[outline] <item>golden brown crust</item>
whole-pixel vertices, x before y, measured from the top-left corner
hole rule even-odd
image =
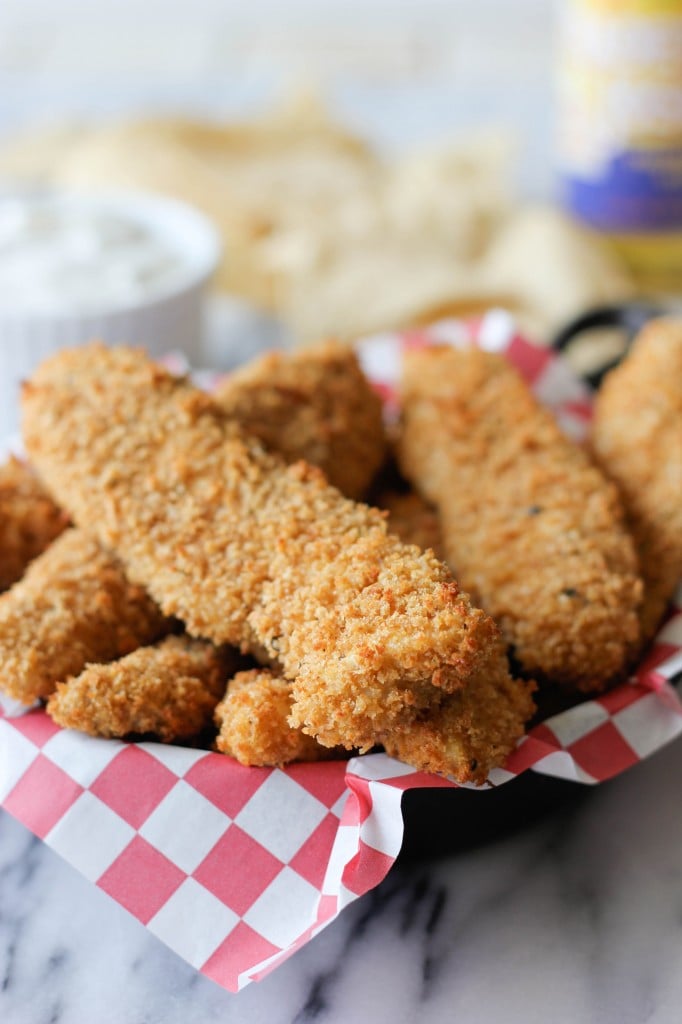
[[[381,740],[387,752],[420,770],[449,776],[459,783],[483,784],[493,768],[502,765],[524,734],[526,722],[532,717],[535,707],[532,695],[535,689],[535,683],[512,679],[505,658],[503,657],[456,694],[446,696],[439,707],[419,712],[411,723],[395,725]]]
[[[387,452],[380,400],[361,371],[357,358],[349,347],[330,341],[292,353],[271,352],[241,368],[223,382],[214,394],[216,402],[227,415],[237,420],[245,432],[254,435],[269,449],[278,453],[288,462],[303,459],[322,469],[329,482],[348,497],[357,498],[364,495]]]
[[[160,612],[142,588],[127,581],[117,560],[105,553],[96,541],[76,529],[65,532],[31,563],[24,577],[0,598],[0,690],[26,704],[48,696],[59,682],[81,671],[88,662],[104,662],[121,657],[140,645],[154,641],[167,628]]]
[[[68,517],[53,502],[29,467],[12,456],[0,469],[0,591],[5,590],[22,577],[29,563],[41,553],[68,525]]]
[[[389,490],[379,492],[374,499],[376,506],[389,512],[387,523],[389,532],[395,534],[404,544],[413,544],[423,550],[431,549],[440,560],[445,560],[440,521],[436,510],[417,493],[413,491],[405,492]]]
[[[218,750],[233,757],[243,765],[264,766],[280,766],[297,761],[316,761],[338,755],[338,751],[333,751],[318,744],[313,738],[290,726],[288,721],[293,700],[290,682],[268,670],[256,669],[237,673],[229,683],[227,693],[215,710],[215,722],[219,729],[215,744]]]
[[[497,620],[518,661],[527,673],[583,691],[601,690],[624,671],[638,641],[638,610],[642,591],[632,542],[624,527],[621,507],[615,490],[581,451],[564,437],[548,411],[540,407],[518,373],[503,358],[476,350],[462,351],[441,347],[407,354],[405,363],[403,432],[399,450],[403,472],[440,510],[448,561],[464,587]]]
[[[653,636],[682,574],[682,320],[662,319],[649,325],[642,331],[625,361],[607,376],[596,399],[592,435],[592,449],[601,468],[617,485],[621,493],[638,554],[644,583],[644,599],[640,613],[642,636],[645,642]]]
[[[190,739],[211,723],[214,708],[225,690],[228,667],[223,652],[207,642],[180,636],[169,636],[155,645],[141,648],[110,664],[89,664],[80,675],[58,684],[47,705],[47,711],[59,725],[102,737],[123,737],[133,734],[152,734],[165,742]]]
[[[131,579],[147,587],[166,613],[180,617],[191,634],[247,648],[255,641],[280,660],[286,677],[292,679],[294,698],[292,721],[327,746],[369,747],[379,729],[465,684],[473,671],[490,660],[497,629],[487,615],[471,606],[443,565],[434,558],[387,535],[383,514],[345,499],[305,462],[288,467],[231,428],[206,396],[153,364],[139,351],[93,345],[61,353],[44,364],[24,393],[25,440],[31,457],[51,489],[82,527],[91,530],[121,558]]]

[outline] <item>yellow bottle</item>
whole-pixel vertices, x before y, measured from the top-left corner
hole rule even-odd
[[[559,49],[557,145],[563,199],[568,210],[609,237],[630,265],[644,292],[682,293],[682,0],[566,0],[562,12]]]

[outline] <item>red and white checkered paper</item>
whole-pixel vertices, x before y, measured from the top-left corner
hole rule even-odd
[[[152,743],[133,744],[92,738],[57,727],[41,708],[18,714],[9,707],[0,713],[0,804],[197,969],[232,992],[268,973],[334,919],[343,907],[378,884],[393,865],[402,843],[403,827],[400,804],[405,789],[453,785],[445,779],[420,773],[380,753],[341,762],[294,765],[281,770],[243,767],[223,755]],[[682,709],[674,687],[682,671],[682,592],[646,661],[627,684],[547,720],[528,735],[490,782],[498,786],[528,769],[592,785],[611,778],[653,753],[682,732]],[[438,341],[502,351],[520,368],[540,398],[552,405],[566,430],[579,438],[590,416],[589,393],[551,352],[533,346],[515,334],[512,322],[502,313],[492,313],[475,323],[445,322],[418,333],[377,336],[359,344],[362,362],[386,398],[388,414],[395,410],[395,387],[403,348]]]

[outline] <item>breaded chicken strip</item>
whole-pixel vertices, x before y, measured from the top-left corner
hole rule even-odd
[[[7,589],[22,576],[30,562],[45,549],[67,526],[68,518],[53,502],[29,467],[12,456],[0,469],[0,591]]]
[[[441,706],[419,712],[411,721],[397,724],[385,735],[377,737],[388,753],[420,770],[446,775],[460,783],[471,782],[479,784],[485,782],[492,768],[502,765],[524,733],[525,722],[534,714],[533,683],[512,680],[500,648],[500,658],[491,669],[454,694],[444,697]],[[216,742],[216,748],[246,765],[279,766],[296,761],[313,761],[336,754],[288,724],[292,703],[291,683],[269,670],[252,670],[237,674],[229,684],[226,696],[216,709],[215,721],[220,730]]]
[[[47,711],[59,725],[102,737],[123,737],[133,734],[152,734],[165,742],[190,739],[211,723],[214,708],[225,690],[227,676],[236,659],[228,660],[225,651],[208,642],[172,635],[152,646],[141,647],[117,661],[107,664],[90,664],[77,676],[59,684],[48,701]]]
[[[271,670],[255,669],[237,673],[229,683],[226,695],[216,708],[214,719],[219,729],[215,744],[218,750],[233,757],[242,764],[256,766],[280,766],[297,761],[315,761],[335,756],[339,752],[322,746],[314,739],[288,723],[293,701],[291,683]]]
[[[128,583],[118,562],[103,551],[98,543],[78,530],[69,529],[31,563],[24,577],[0,598],[0,690],[26,705],[51,693],[58,682],[82,671],[87,663],[113,660],[161,636],[167,625],[159,610],[141,587]]]
[[[363,497],[385,457],[387,443],[383,423],[381,402],[361,370],[356,356],[348,346],[329,341],[293,353],[271,352],[250,362],[227,378],[214,393],[214,400],[227,415],[237,420],[245,432],[259,438],[267,449],[277,452],[287,463],[302,459],[322,469],[328,481],[349,498]]]
[[[495,618],[524,672],[585,692],[601,690],[624,671],[638,641],[638,611],[642,592],[632,541],[625,529],[616,490],[589,461],[587,455],[564,436],[548,411],[539,405],[518,373],[502,357],[476,350],[459,351],[443,346],[406,355],[403,390],[404,418],[399,454],[402,471],[440,510],[447,559],[466,590]]]
[[[450,776],[460,783],[484,783],[492,769],[503,764],[524,734],[525,724],[533,715],[535,708],[532,696],[536,684],[511,678],[500,640],[501,658],[488,670],[483,672],[466,687],[446,697],[439,707],[418,712],[414,720],[408,724],[398,723],[381,739],[386,752],[420,770]]]
[[[648,325],[641,333],[624,362],[607,376],[596,398],[592,434],[592,448],[599,465],[616,484],[621,494],[639,558],[644,585],[644,600],[639,614],[644,643],[652,638],[682,575],[682,320],[662,319]]]
[[[383,457],[385,446],[380,403],[361,372],[356,358],[346,347],[329,343],[293,356],[273,355],[254,362],[232,377],[222,390],[223,407],[232,415],[245,418],[246,426],[288,459],[306,458],[313,463],[318,462],[336,478],[339,486],[363,490]],[[52,501],[27,465],[12,457],[0,470],[0,590],[9,586],[22,575],[29,561],[42,551],[68,525],[68,518]],[[92,546],[87,543],[82,549],[88,557]],[[68,570],[73,574],[77,566],[71,565]],[[334,472],[333,462],[338,462],[338,471]]]
[[[463,595],[443,564],[388,535],[382,513],[345,499],[305,462],[287,467],[219,415],[207,396],[153,364],[141,351],[92,345],[61,353],[47,361],[24,390],[24,424],[26,447],[47,484],[77,522],[119,555],[131,579],[147,587],[166,613],[182,619],[191,634],[248,649],[259,645],[280,662],[293,687],[292,721],[327,746],[370,747],[378,730],[467,683],[472,672],[496,657],[496,625]]]
[[[436,510],[417,493],[413,491],[404,492],[391,490],[378,492],[375,499],[376,506],[389,512],[387,523],[389,532],[395,535],[405,544],[413,544],[423,550],[431,549],[441,561],[445,559],[440,521]]]

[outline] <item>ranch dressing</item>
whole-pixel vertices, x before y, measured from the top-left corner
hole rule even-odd
[[[58,197],[34,198],[9,198],[0,202],[0,309],[20,312],[84,314],[112,310],[152,299],[173,290],[187,276],[188,266],[178,243],[166,236],[157,226],[123,211],[71,198]]]

